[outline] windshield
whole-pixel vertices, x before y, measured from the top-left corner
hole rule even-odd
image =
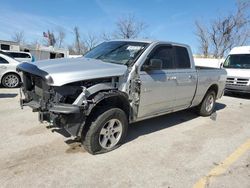
[[[233,55],[229,55],[226,60],[224,64],[224,68],[233,68],[246,69],[250,69],[250,54],[235,54]]]
[[[102,43],[83,56],[87,58],[99,59],[103,61],[112,63],[128,65],[132,64],[141,54],[146,47],[147,47],[148,43],[137,42],[119,41],[113,41],[109,42],[106,42]]]

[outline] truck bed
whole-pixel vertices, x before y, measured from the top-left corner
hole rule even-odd
[[[226,72],[224,69],[209,67],[204,67],[196,66],[197,76],[197,87],[195,96],[193,102],[194,105],[196,105],[200,103],[205,95],[206,92],[209,87],[214,83],[218,85],[218,90],[216,98],[220,98],[223,93],[224,88],[225,86],[226,76]]]
[[[212,70],[216,69],[220,69],[221,68],[209,67],[200,66],[196,66],[194,67],[198,70],[202,69],[203,71],[204,69],[211,70],[212,68]]]

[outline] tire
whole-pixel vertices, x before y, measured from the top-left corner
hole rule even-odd
[[[20,83],[20,79],[19,75],[18,75],[14,73],[11,73],[4,75],[2,79],[2,85],[7,88],[14,88],[18,87]]]
[[[215,101],[216,95],[215,91],[211,90],[207,92],[204,98],[201,103],[198,107],[198,114],[202,116],[210,116],[214,111],[215,105]]]
[[[82,138],[82,144],[85,150],[92,154],[99,154],[108,152],[113,150],[117,148],[121,145],[125,138],[127,133],[128,124],[128,120],[126,115],[124,111],[118,108],[107,108],[103,110],[98,110],[90,120],[88,126],[87,124],[87,129],[83,130]]]

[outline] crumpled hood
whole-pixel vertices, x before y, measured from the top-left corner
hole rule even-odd
[[[250,69],[236,69],[228,68],[230,69],[226,69],[227,73],[228,78],[229,77],[244,78],[250,78]]]
[[[124,75],[127,69],[127,66],[104,62],[100,60],[85,58],[81,57],[83,58],[68,58],[62,59],[48,60],[38,61],[30,64],[34,64],[37,68],[47,73],[52,79],[54,83],[49,85],[58,86],[78,81],[100,78],[116,76],[120,76]]]

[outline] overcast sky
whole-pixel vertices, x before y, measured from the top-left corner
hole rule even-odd
[[[142,37],[147,36],[148,38],[171,41],[179,42],[188,44],[192,47],[194,52],[197,52],[198,46],[197,40],[194,34],[194,21],[199,20],[206,23],[216,18],[216,16],[222,15],[235,9],[235,1],[233,0],[183,0],[135,0],[59,0],[27,0],[23,1],[17,0],[0,0],[0,39],[9,40],[15,31],[24,31],[25,35],[26,41],[31,42],[35,40],[43,41],[43,31],[52,30],[56,32],[59,28],[63,28],[66,33],[66,43],[70,43],[74,40],[72,30],[74,26],[78,26],[83,36],[89,33],[93,33],[97,35],[103,32],[110,32],[114,29],[116,20],[128,14],[134,15],[136,19],[145,22],[148,27],[142,35]]]

